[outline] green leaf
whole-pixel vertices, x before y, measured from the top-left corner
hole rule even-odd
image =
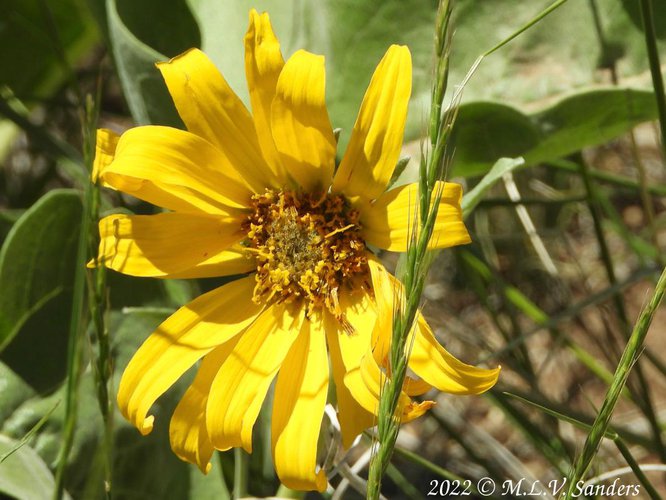
[[[544,136],[538,145],[525,153],[526,163],[533,164],[562,157],[587,147],[602,144],[630,130],[638,124],[656,119],[658,116],[653,92],[619,88],[589,91],[563,100],[547,110],[532,116]]]
[[[11,454],[7,459],[0,463],[0,492],[22,500],[42,500],[51,497],[54,489],[54,479],[48,467],[36,452],[28,446],[24,445]],[[0,457],[17,447],[17,441],[0,434]],[[64,496],[69,499],[69,494]]]
[[[172,453],[169,443],[168,430],[170,417],[176,405],[193,376],[193,373],[186,373],[157,403],[151,411],[156,417],[154,431],[147,436],[143,436],[120,416],[116,423],[116,462],[114,466],[114,484],[118,491],[131,491],[139,498],[160,498],[223,499],[229,497],[217,456],[213,456],[213,468],[209,474],[205,476],[193,465],[181,461]],[[118,386],[120,376],[125,367],[140,345],[157,326],[170,314],[171,310],[140,308],[133,308],[125,314],[114,314],[111,329],[113,333],[113,352],[116,369],[114,376],[114,386]]]
[[[22,438],[43,419],[47,417],[45,422],[30,440],[30,445],[47,464],[55,464],[60,450],[65,417],[65,405],[59,403],[65,399],[66,385],[62,385],[52,394],[45,397],[34,397],[18,407],[2,426],[2,432],[17,439]],[[74,440],[68,460],[67,490],[75,494],[87,478],[92,456],[101,437],[103,425],[98,406],[95,386],[92,374],[89,370],[82,378],[79,388],[77,422]]]
[[[485,174],[498,159],[504,157],[508,158],[521,156],[538,144],[541,137],[541,132],[537,125],[527,116],[515,108],[498,103],[477,102],[461,105],[451,140],[455,146],[455,152],[453,164],[453,175],[466,177]]]
[[[0,424],[2,424],[21,404],[35,395],[34,390],[27,384],[6,365],[0,361],[0,388],[2,388],[2,403],[0,406]]]
[[[327,56],[327,99],[332,123],[343,128],[340,150],[343,150],[374,68],[392,43],[409,44],[416,67],[425,67],[431,63],[432,43],[431,27],[434,21],[434,4],[424,9],[422,0],[400,0],[355,2],[350,0],[323,2],[290,0],[269,0],[257,5],[254,1],[244,0],[222,4],[216,0],[186,0],[201,32],[200,47],[211,57],[232,87],[247,104],[248,96],[244,70],[244,39],[250,8],[255,7],[269,12],[276,33],[280,39],[285,58],[301,47]],[[119,74],[133,116],[139,124],[150,123],[175,124],[172,103],[154,63],[168,59],[189,46],[200,45],[188,30],[178,29],[174,34],[168,25],[162,31],[183,42],[177,52],[175,42],[168,48],[172,53],[159,52],[158,43],[150,33],[156,31],[155,24],[161,22],[152,3],[127,0],[107,0],[107,11],[111,43]],[[429,95],[429,72],[415,71],[412,103],[415,109],[421,108]],[[415,137],[422,129],[422,114],[416,111],[410,115],[410,136]],[[161,2],[159,12],[173,18],[173,5]],[[122,8],[129,2],[136,8]]]
[[[408,139],[422,135],[429,98],[432,61],[432,39],[436,2],[425,4],[420,0],[265,0],[260,5],[250,0],[221,3],[217,0],[185,0],[191,11],[191,17],[183,9],[183,0],[156,5],[156,0],[107,0],[110,38],[120,77],[134,118],[140,123],[177,123],[172,103],[153,63],[175,55],[186,47],[200,45],[216,64],[232,87],[247,104],[243,41],[250,7],[269,12],[285,58],[299,48],[326,55],[327,98],[332,124],[343,129],[339,151],[343,151],[373,70],[390,44],[407,44],[412,52],[414,68],[413,89],[406,135]],[[595,30],[589,2],[568,2],[495,54],[485,59],[465,90],[465,100],[500,100],[506,103],[522,103],[539,101],[599,82],[599,68],[606,57]],[[553,0],[535,0],[527,5],[523,0],[496,0],[491,3],[472,0],[461,0],[456,5],[454,22],[456,29],[451,62],[450,87],[460,82],[479,55],[499,42],[550,4]],[[599,6],[602,28],[617,54],[614,59],[622,78],[642,74],[647,70],[642,34],[622,5],[622,0],[608,0]],[[492,157],[491,163],[501,156],[517,156],[510,151]],[[198,25],[200,38],[191,26],[192,16]]]
[[[162,2],[163,7],[156,11],[140,9],[146,2],[132,2],[128,0],[106,0],[106,8],[109,36],[118,74],[125,97],[135,120],[139,124],[155,124],[177,126],[182,128],[182,124],[176,112],[160,73],[155,66],[156,62],[167,60],[169,58],[147,45],[131,32],[120,15],[121,10],[131,19],[130,25],[144,32],[142,26],[159,23],[161,19],[169,19],[168,15],[162,16],[179,2]],[[194,45],[197,40],[193,40],[176,46]],[[170,25],[162,26],[164,33],[170,33]],[[129,7],[130,3],[135,3],[134,7]]]
[[[11,228],[24,212],[26,210],[20,209],[0,209],[0,246],[7,236]]]
[[[0,24],[0,82],[10,87],[19,98],[46,98],[68,77],[59,58],[58,49],[62,51],[68,62],[72,64],[89,51],[93,46],[98,37],[95,25],[83,0],[59,0],[55,2],[46,2],[39,0],[5,0],[2,5],[2,20]],[[62,45],[59,49],[55,39],[56,35]]]
[[[654,19],[654,25],[656,33],[659,38],[666,38],[666,2],[656,0],[651,2],[652,4]],[[643,30],[643,24],[641,16],[640,3],[634,0],[622,0],[622,4],[632,22],[638,29]]]
[[[506,174],[525,164],[524,158],[501,158],[472,190],[465,194],[462,202],[463,218],[467,218],[482,199],[486,192]]]
[[[82,207],[79,195],[72,190],[53,190],[43,197],[24,213],[11,229],[0,252],[0,347],[4,361],[25,380],[38,390],[52,389],[64,375],[67,338],[67,329],[71,299],[69,292],[72,285],[74,271],[73,267]],[[40,369],[34,370],[35,363],[39,363]]]
[[[113,487],[116,495],[122,497],[124,492],[131,492],[136,498],[211,499],[224,499],[229,498],[217,455],[212,458],[213,468],[206,477],[193,465],[181,461],[171,451],[168,437],[169,419],[176,405],[192,378],[193,373],[186,373],[150,410],[156,417],[155,429],[149,436],[143,436],[116,411],[114,427],[114,444]],[[79,393],[77,426],[71,453],[68,460],[67,489],[76,497],[87,498],[95,492],[99,492],[99,465],[96,454],[100,453],[103,425],[99,411],[93,374],[89,368],[82,377]],[[110,318],[114,372],[112,386],[117,388],[123,370],[140,345],[148,336],[173,310],[162,308],[131,308],[126,313],[112,312]],[[21,438],[52,409],[55,403],[64,397],[64,385],[49,397],[33,397],[16,408],[2,426],[2,432],[15,438]],[[64,421],[64,405],[60,405],[31,440],[30,445],[46,463],[54,463],[58,455]]]
[[[630,130],[638,124],[655,119],[657,112],[652,92],[621,88],[611,88],[584,92],[568,97],[549,108],[528,116],[515,108],[497,103],[469,103],[461,106],[452,139],[456,148],[453,166],[453,175],[468,176],[480,175],[488,171],[497,158],[523,156],[527,166],[560,158],[587,147],[602,144]]]

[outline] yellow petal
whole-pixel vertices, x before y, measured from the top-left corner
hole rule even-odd
[[[208,400],[206,416],[208,433],[215,448],[224,450],[242,445],[249,453],[252,449],[252,429],[268,389],[297,335],[304,315],[300,309],[294,310],[283,304],[268,307],[245,332],[239,340],[230,356],[223,364],[213,382]]]
[[[275,146],[271,129],[271,106],[275,96],[278,77],[284,65],[284,60],[281,53],[279,42],[274,33],[267,13],[258,14],[256,10],[251,9],[248,29],[245,38],[245,69],[255,127],[259,142],[264,158],[278,178],[286,178]]]
[[[99,224],[100,237],[99,254],[99,262],[107,267],[123,273],[135,276],[193,278],[219,276],[225,272],[239,273],[252,269],[253,263],[249,258],[244,261],[232,261],[234,265],[230,265],[230,255],[225,253],[228,248],[240,241],[243,235],[240,229],[241,218],[179,213],[172,212],[146,216],[131,216],[123,214],[116,214],[103,218]]]
[[[99,175],[105,184],[159,206],[182,212],[201,212],[213,214],[228,214],[231,210],[249,206],[251,191],[223,154],[207,141],[192,133],[168,127],[156,126],[141,126],[126,131],[118,142],[114,159]]]
[[[344,384],[345,369],[340,350],[338,336],[347,334],[340,326],[334,316],[325,312],[325,327],[335,385],[339,421],[341,429],[342,444],[344,449],[348,449],[353,443],[357,436],[366,429],[375,425],[376,419],[372,413],[368,412],[357,402]]]
[[[117,399],[122,414],[145,435],[152,430],[154,417],[147,414],[154,402],[187,370],[199,359],[218,346],[226,342],[244,330],[259,314],[261,307],[251,300],[256,278],[252,275],[220,287],[199,297],[174,313],[153,332],[137,351],[126,368],[120,382]]]
[[[428,383],[421,379],[416,379],[406,375],[403,387],[404,392],[409,396],[420,396],[426,393],[432,389],[432,385],[428,384]]]
[[[368,293],[364,291],[353,293],[342,293],[339,300],[343,315],[348,324],[353,328],[353,332],[346,332],[342,329],[332,332],[331,340],[337,340],[344,368],[347,372],[359,366],[362,358],[371,347],[371,335],[377,319],[377,312]]]
[[[409,367],[420,377],[425,381],[443,392],[461,395],[478,394],[485,392],[495,385],[499,377],[500,367],[492,369],[483,369],[463,363],[448,352],[437,341],[424,318],[419,314],[414,343],[409,362]]]
[[[305,319],[300,333],[283,362],[276,382],[272,422],[272,450],[275,468],[281,483],[290,488],[298,490],[312,490],[325,491],[327,484],[326,473],[322,470],[316,473],[317,444],[327,395],[329,372],[325,337],[321,315],[315,312],[310,319]]]
[[[334,179],[332,190],[345,193],[348,197],[362,196],[367,199],[377,198],[386,188],[399,157],[402,143],[409,99],[411,92],[412,74],[411,57],[408,47],[392,45],[388,50],[376,69],[365,95],[351,135],[349,144]]]
[[[393,326],[381,318],[382,314],[392,320],[393,311],[388,309],[385,304],[379,305],[384,298],[384,291],[375,285],[377,279],[373,277],[373,285],[378,306],[374,308],[368,296],[366,305],[361,299],[350,304],[346,296],[341,297],[341,305],[346,316],[357,332],[353,335],[341,335],[337,337],[345,369],[344,384],[358,403],[369,413],[377,414],[381,389],[384,383],[385,375],[377,362],[383,363],[389,347],[388,339]],[[401,390],[398,408],[402,421],[409,421],[421,415],[435,403],[428,401],[418,404],[413,402],[405,392]],[[375,274],[381,265],[374,259],[368,259],[372,270],[375,266]],[[417,390],[423,387],[418,385]]]
[[[96,152],[91,175],[91,179],[93,183],[97,182],[100,174],[113,161],[117,145],[120,136],[111,130],[105,129],[98,129],[96,133]]]
[[[358,369],[361,359],[370,345],[371,333],[377,317],[370,297],[366,291],[359,291],[352,293],[343,293],[340,297],[340,304],[345,318],[354,331],[350,333],[330,314],[326,313],[324,318],[325,322],[326,337],[333,367],[333,376],[338,405],[338,418],[342,435],[342,444],[344,448],[349,448],[360,433],[375,424],[376,420],[375,416],[363,408],[354,397],[344,382],[345,374],[350,370]]]
[[[287,62],[278,79],[276,93],[271,110],[271,127],[276,147],[287,173],[292,177],[307,191],[318,189],[327,189],[330,184],[335,164],[336,143],[325,104],[325,77],[324,58],[299,49]]]
[[[461,395],[479,394],[491,388],[497,381],[500,369],[484,369],[465,364],[446,351],[437,341],[420,311],[417,315],[416,327],[411,331],[412,335],[408,340],[411,344],[411,351],[408,365],[423,381],[411,381],[404,390],[412,395],[427,392],[431,385],[444,392]],[[373,334],[373,343],[376,362],[382,363],[388,352],[392,330],[393,306],[396,299],[401,300],[404,295],[403,285],[395,277],[391,276],[376,258],[368,258],[379,316]]]
[[[391,276],[378,259],[373,255],[368,252],[367,257],[368,264],[370,271],[377,312],[377,320],[372,332],[372,338],[371,343],[375,360],[380,364],[384,365],[390,348],[391,333],[393,329],[393,323],[394,313],[398,307],[402,308],[404,305],[404,298],[403,287],[394,282],[395,278]]]
[[[196,277],[206,277],[229,276],[246,273],[256,269],[257,265],[254,256],[249,256],[245,248],[242,245],[238,244],[233,246],[213,257],[197,265]],[[193,277],[193,270],[188,270],[182,273],[174,273],[168,276],[173,279],[187,279]]]
[[[372,352],[369,348],[357,368],[348,371],[343,381],[354,397],[366,411],[378,414],[380,394],[384,387],[386,375],[379,367]],[[401,416],[401,422],[408,422],[422,415],[435,404],[432,400],[419,403],[413,402],[409,396],[401,389],[398,399],[397,413]]]
[[[418,219],[419,194],[417,184],[413,183],[393,189],[380,196],[374,204],[364,203],[361,209],[361,221],[364,236],[367,242],[380,248],[392,251],[405,252],[410,237],[410,233]],[[442,189],[434,231],[428,247],[434,249],[439,249],[457,245],[470,243],[471,239],[462,219],[462,212],[460,204],[462,197],[462,188],[458,183],[437,183]]]
[[[167,62],[156,64],[162,74],[180,116],[189,131],[203,138],[222,152],[237,171],[242,172],[245,180],[257,191],[275,183],[273,174],[264,161],[260,149],[252,118],[242,102],[230,87],[222,75],[209,58],[198,49],[191,49]]]
[[[211,466],[210,462],[214,449],[207,432],[205,414],[207,402],[211,384],[220,367],[236,345],[239,335],[229,341],[216,348],[204,357],[194,380],[185,393],[174,411],[170,424],[169,431],[170,443],[174,452],[180,459],[197,465],[205,475],[210,471]]]

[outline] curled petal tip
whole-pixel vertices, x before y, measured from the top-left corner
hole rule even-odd
[[[149,417],[145,418],[139,429],[139,430],[143,436],[148,435],[153,429],[154,420],[154,416],[147,416]]]
[[[316,487],[317,491],[322,492],[326,490],[328,485],[328,481],[325,473],[322,469],[317,473],[316,480]]]

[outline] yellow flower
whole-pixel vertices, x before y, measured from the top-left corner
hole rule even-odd
[[[197,375],[174,412],[170,426],[171,445],[176,455],[208,472],[213,451],[241,446],[251,452],[252,429],[270,384],[277,375],[272,421],[272,451],[277,474],[284,484],[295,489],[326,489],[325,471],[317,470],[316,449],[328,390],[330,357],[344,447],[349,447],[357,435],[375,421],[381,375],[385,365],[394,297],[401,289],[373,256],[367,245],[394,251],[405,251],[419,191],[415,184],[385,191],[399,155],[411,89],[411,56],[406,46],[390,46],[373,75],[340,166],[335,170],[336,142],[324,102],[325,86],[324,58],[299,49],[285,63],[267,15],[252,11],[245,41],[245,65],[252,111],[251,115],[209,59],[196,48],[158,66],[188,132],[158,125],[132,128],[119,137],[107,130],[99,130],[94,176],[105,185],[169,210],[152,216],[111,215],[100,221],[99,261],[109,268],[134,276],[180,278],[246,275],[203,295],[176,311],[151,334],[126,367],[119,387],[118,402],[123,415],[145,435],[153,429],[150,407],[182,374],[200,360]],[[484,370],[461,363],[438,344],[424,319],[419,317],[409,366],[420,379],[408,380],[401,395],[402,418],[406,421],[423,414],[433,402],[414,403],[410,398],[433,387],[455,394],[478,394],[495,385],[499,369]],[[443,187],[432,248],[441,248],[470,242],[461,217],[461,186],[447,182]]]

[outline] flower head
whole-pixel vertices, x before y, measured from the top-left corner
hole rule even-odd
[[[385,191],[399,155],[411,89],[411,57],[407,47],[391,45],[373,75],[341,163],[335,168],[336,142],[324,102],[325,74],[323,57],[299,50],[284,62],[267,14],[252,11],[245,41],[245,63],[252,113],[247,110],[209,59],[196,48],[158,66],[188,131],[158,126],[136,127],[119,137],[107,130],[99,130],[94,176],[105,185],[167,209],[164,213],[148,216],[112,215],[100,221],[99,261],[113,270],[136,276],[176,278],[246,275],[193,300],[173,314],[150,335],[124,370],[117,401],[124,416],[146,435],[153,429],[150,407],[184,372],[201,360],[195,379],[176,408],[170,424],[171,447],[179,457],[209,471],[212,452],[240,446],[251,452],[253,426],[269,387],[277,375],[272,418],[272,444],[275,467],[282,482],[291,488],[323,490],[327,484],[325,472],[316,468],[316,447],[328,391],[330,359],[344,447],[348,447],[359,433],[375,421],[381,378],[386,370],[387,334],[392,315],[392,300],[402,290],[373,255],[368,246],[404,252],[409,238],[409,225],[416,209],[418,186],[409,185]],[[439,345],[424,319],[419,315],[409,367],[420,379],[408,379],[401,397],[400,409],[403,420],[415,419],[434,403],[415,403],[410,397],[435,388],[457,394],[476,394],[493,386],[499,371],[480,369],[461,363]],[[460,210],[461,186],[444,183],[431,247],[441,248],[470,242]]]

